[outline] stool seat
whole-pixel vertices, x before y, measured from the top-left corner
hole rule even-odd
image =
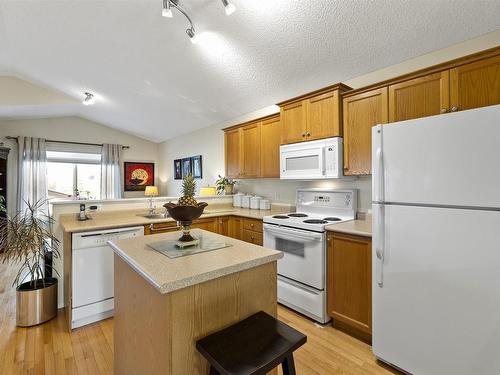
[[[305,335],[262,311],[261,311],[229,327],[197,341],[196,348],[208,361],[211,365],[211,374],[230,375],[250,375],[265,374],[282,363],[284,374],[295,374],[293,359],[293,351],[303,345],[308,339]]]

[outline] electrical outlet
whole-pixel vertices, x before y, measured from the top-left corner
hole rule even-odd
[[[101,211],[103,207],[103,205],[101,204],[93,204],[89,206],[88,205],[88,210],[92,212],[99,211]]]

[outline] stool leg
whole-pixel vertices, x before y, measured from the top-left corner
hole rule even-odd
[[[212,366],[210,366],[210,375],[219,375],[218,371]]]
[[[293,353],[290,353],[284,360],[282,363],[282,365],[283,375],[296,375],[294,363]]]

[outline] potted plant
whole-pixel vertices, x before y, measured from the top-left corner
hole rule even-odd
[[[57,315],[57,279],[48,275],[53,266],[45,259],[59,259],[59,241],[53,234],[51,228],[54,220],[44,211],[48,200],[41,200],[33,204],[27,201],[27,207],[24,212],[19,212],[14,216],[2,215],[0,227],[0,246],[3,250],[2,259],[3,263],[9,262],[20,267],[12,284],[17,285],[16,292],[16,325],[24,327],[40,324],[49,320]],[[0,201],[1,210],[5,213],[4,201]]]
[[[226,194],[224,195],[229,195],[233,194],[234,186],[237,182],[237,181],[227,177],[223,177],[221,175],[217,176],[220,177],[216,180],[217,194],[219,195]]]

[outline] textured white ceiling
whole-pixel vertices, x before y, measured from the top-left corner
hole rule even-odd
[[[192,16],[201,39],[197,45],[192,45],[184,32],[188,22],[175,11],[171,20],[161,17],[161,0],[0,0],[0,72],[13,72],[75,97],[88,90],[97,93],[97,104],[91,107],[76,107],[77,114],[155,141],[162,141],[192,130],[227,120],[302,93],[363,74],[500,28],[500,1],[460,0],[344,0],[340,1],[316,0],[233,0],[238,12],[227,18],[219,0],[179,0]],[[38,114],[49,115],[62,109],[38,108]]]

